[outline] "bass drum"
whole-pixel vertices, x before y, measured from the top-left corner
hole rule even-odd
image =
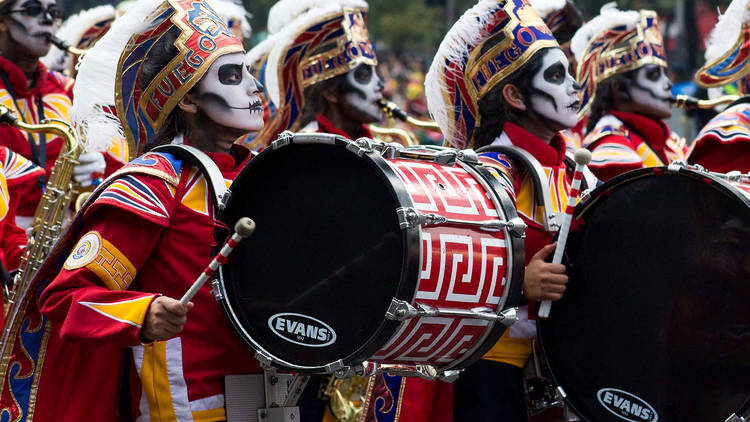
[[[675,164],[669,167],[644,169],[626,173],[598,187],[576,207],[566,249],[569,285],[562,300],[553,304],[549,319],[538,321],[539,334],[550,373],[571,407],[583,419],[591,422],[726,421],[733,415],[748,417],[745,403],[750,395],[750,212],[750,184]]]
[[[500,182],[478,162],[472,151],[407,149],[365,139],[353,142],[332,134],[286,134],[249,162],[230,187],[232,194],[221,219],[231,226],[242,216],[250,216],[257,224],[256,232],[237,247],[222,269],[216,287],[221,304],[238,334],[266,364],[301,373],[367,374],[376,369],[372,365],[395,365],[400,370],[433,377],[446,376],[446,371],[461,369],[481,357],[506,330],[498,315],[518,304],[523,273],[522,227],[506,228],[508,220],[522,224]]]

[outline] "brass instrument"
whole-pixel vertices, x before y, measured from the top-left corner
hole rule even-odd
[[[65,41],[53,35],[48,36],[49,41],[59,49],[67,52],[72,55],[80,57],[82,55],[86,52],[86,50],[77,48],[72,46]]]
[[[368,378],[356,376],[349,378],[338,378],[334,376],[331,376],[322,378],[319,393],[320,398],[329,401],[329,407],[332,415],[340,422],[358,422],[363,411],[364,401],[368,383]]]
[[[671,99],[675,106],[688,110],[703,109],[711,109],[717,106],[732,103],[741,97],[737,95],[726,95],[718,97],[714,99],[701,99],[681,94]]]
[[[440,129],[435,122],[421,120],[414,118],[401,109],[394,103],[381,99],[378,104],[389,119],[396,119],[404,122],[415,128],[440,132]],[[370,128],[374,134],[393,139],[407,147],[412,146],[419,145],[419,140],[414,134],[407,130],[391,127],[382,127],[370,124]]]
[[[69,123],[59,120],[45,120],[37,124],[27,124],[16,117],[14,111],[0,104],[0,120],[26,132],[37,133],[50,133],[61,137],[65,143],[55,163],[32,221],[26,249],[8,299],[12,304],[15,299],[24,293],[43,261],[50,252],[62,233],[65,215],[76,193],[73,183],[73,169],[78,163],[77,159],[81,152],[81,143],[77,132]]]

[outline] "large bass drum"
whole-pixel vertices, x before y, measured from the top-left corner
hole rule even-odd
[[[499,338],[514,318],[512,308],[518,304],[523,274],[523,225],[498,179],[479,163],[473,151],[408,149],[364,139],[353,142],[332,134],[285,134],[251,161],[231,185],[232,195],[221,218],[230,226],[242,216],[250,216],[257,224],[256,232],[237,247],[215,283],[216,292],[235,330],[263,362],[276,367],[303,373],[367,374],[378,365],[430,377],[442,377],[479,359]]]
[[[539,335],[550,372],[567,402],[582,419],[592,422],[619,422],[744,421],[750,412],[745,404],[750,394],[750,185],[747,178],[711,174],[675,164],[669,167],[644,169],[627,173],[600,186],[576,207],[566,249],[569,283],[563,299],[553,304],[549,320],[538,320]]]

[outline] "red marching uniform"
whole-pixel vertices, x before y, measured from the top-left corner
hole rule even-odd
[[[711,171],[725,173],[736,170],[745,173],[750,172],[750,103],[741,103],[730,107],[713,118],[701,131],[696,138],[688,154],[687,160],[689,164],[698,164]]]
[[[109,183],[85,212],[80,231],[83,235],[65,262],[64,268],[41,295],[40,302],[42,311],[59,331],[63,341],[105,343],[121,349],[131,348],[130,383],[133,416],[144,420],[184,420],[207,421],[224,420],[224,375],[260,372],[251,351],[244,346],[228,324],[208,285],[201,289],[193,300],[195,305],[182,332],[173,338],[148,344],[141,344],[140,331],[149,305],[157,295],[180,298],[210,261],[215,225],[213,206],[205,178],[197,168],[184,166],[168,154],[149,153],[133,162],[142,172],[124,174]],[[209,154],[219,167],[228,185],[241,167],[230,154]],[[237,147],[238,162],[244,162],[249,155],[247,149]],[[142,170],[147,167],[158,170],[162,176],[156,177]],[[213,321],[213,326],[206,326],[205,321]]]
[[[687,151],[683,138],[671,131],[664,121],[656,120],[636,114],[612,110],[606,115],[600,119],[596,126],[584,139],[583,146],[592,151],[592,160],[589,167],[599,180],[605,181],[625,172],[635,169],[668,165],[675,160],[683,160]]]
[[[36,124],[45,119],[55,119],[69,122],[74,80],[57,72],[49,71],[41,61],[38,64],[33,85],[28,87],[27,78],[18,66],[0,55],[0,103],[14,111],[25,123]],[[46,170],[48,177],[64,144],[62,139],[54,135],[35,133],[28,133],[4,124],[0,128],[0,144],[25,157]],[[41,184],[29,184],[21,194],[18,212],[20,216],[33,216],[42,193]],[[127,156],[127,151],[114,151],[104,154],[109,174],[121,166],[124,160],[120,155]]]

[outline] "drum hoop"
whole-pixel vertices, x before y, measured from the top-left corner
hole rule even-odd
[[[525,259],[525,242],[523,238],[513,235],[508,228],[504,228],[507,255],[506,253],[507,285],[496,309],[496,313],[520,305]],[[499,182],[480,164],[473,165],[459,160],[456,162],[465,170],[473,176],[490,195],[492,201],[498,213],[498,217],[507,221],[519,217],[512,200]],[[457,368],[465,368],[481,359],[496,343],[508,328],[499,322],[490,322],[482,336],[461,358],[439,369],[441,371]]]
[[[300,134],[287,135],[283,144],[273,144],[251,160],[235,179],[229,189],[232,193],[232,186],[243,179],[244,175],[261,156],[269,155],[290,144],[302,145],[317,144],[330,145],[346,149],[355,155],[365,159],[368,165],[375,167],[387,185],[398,205],[393,211],[395,215],[397,207],[411,207],[413,204],[404,184],[385,159],[376,151],[366,151],[356,148],[354,142],[338,135],[316,133],[312,134]],[[251,349],[268,357],[274,366],[284,369],[301,372],[327,373],[327,365],[313,366],[298,365],[284,360],[264,348],[250,335],[242,324],[228,298],[224,275],[224,267],[219,266],[219,276],[214,285],[218,292],[216,296],[228,321],[242,341]],[[405,253],[402,262],[402,269],[399,284],[394,297],[403,300],[412,300],[418,284],[420,271],[421,242],[418,228],[402,229],[402,239]],[[385,318],[386,309],[384,309],[382,322],[364,344],[348,356],[341,359],[345,365],[351,366],[359,364],[375,354],[396,332],[401,323]],[[219,219],[226,223],[223,218],[226,210],[230,209],[235,195],[231,195]],[[407,292],[412,296],[405,296]]]
[[[710,186],[718,186],[720,191],[739,200],[746,206],[750,208],[750,198],[739,192],[737,188],[727,181],[709,172],[688,167],[679,167],[674,170],[667,166],[661,166],[632,170],[617,176],[600,185],[590,192],[588,196],[579,202],[574,211],[574,219],[579,217],[606,196],[602,194],[615,188],[643,178],[669,176],[678,174],[696,179],[706,178],[711,180]],[[554,368],[550,363],[548,349],[545,345],[544,337],[543,320],[537,319],[536,325],[537,331],[537,336],[542,352],[544,363],[555,386],[565,392],[563,399],[567,406],[584,422],[596,422],[581,413],[573,402],[570,394],[558,381],[558,368]],[[744,406],[738,412],[746,412],[750,409],[746,408],[750,403],[750,395]]]

